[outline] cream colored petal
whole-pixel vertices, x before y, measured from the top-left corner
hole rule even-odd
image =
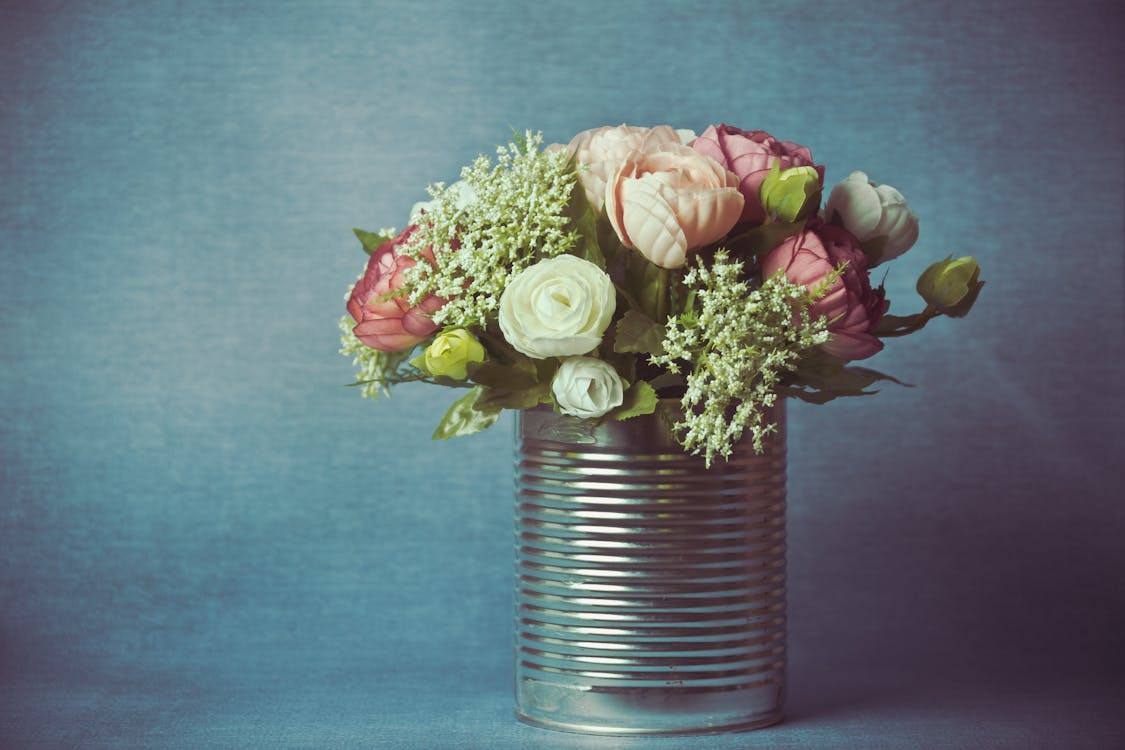
[[[695,249],[716,241],[730,231],[738,221],[741,215],[745,199],[736,187],[723,189],[680,193],[674,205],[679,224],[685,236],[687,249]]]
[[[623,189],[624,182],[630,180],[636,165],[630,160],[626,160],[612,173],[606,183],[604,202],[605,213],[611,225],[624,246],[631,249],[635,247],[626,230],[623,218],[623,205],[620,195]]]
[[[882,219],[883,209],[879,195],[863,172],[853,172],[849,177],[835,186],[832,190],[825,208],[825,220],[832,221],[834,215],[838,212],[845,228],[862,241],[870,237]]]
[[[679,224],[675,212],[656,187],[643,180],[628,179],[622,182],[620,200],[623,226],[634,247],[653,263],[665,268],[678,268],[684,265],[688,248],[687,239]]]

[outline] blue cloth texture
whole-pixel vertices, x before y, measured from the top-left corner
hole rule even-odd
[[[644,748],[1105,748],[1125,746],[1125,507],[1121,501],[1125,450],[1125,152],[1123,15],[1117,2],[1039,0],[791,2],[382,2],[48,0],[4,4],[0,47],[0,748]],[[913,385],[822,406],[792,405],[789,412],[789,693],[786,723],[754,733],[677,741],[600,739],[533,729],[512,719],[512,418],[474,438],[432,443],[429,433],[457,392],[408,386],[373,404],[348,387],[353,370],[337,352],[342,298],[365,262],[351,228],[402,227],[428,182],[456,180],[460,166],[526,127],[557,143],[586,128],[623,123],[695,128],[722,122],[809,145],[832,185],[856,168],[900,189],[921,218],[921,239],[884,277],[892,315],[921,309],[912,285],[923,268],[951,253],[977,256],[988,282],[968,319],[941,319],[866,362]]]

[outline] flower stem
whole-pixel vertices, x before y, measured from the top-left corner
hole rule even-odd
[[[923,312],[919,314],[914,322],[908,326],[897,330],[876,334],[881,338],[905,336],[916,332],[922,328],[933,318],[939,314],[937,310],[931,305],[927,305]]]
[[[655,314],[656,314],[655,322],[659,324],[663,325],[667,318],[670,299],[670,268],[659,267],[658,279]]]

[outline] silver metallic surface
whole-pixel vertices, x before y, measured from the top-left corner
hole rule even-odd
[[[780,406],[774,415],[780,430],[761,456],[745,443],[729,459],[705,471],[701,459],[684,455],[659,417],[652,415],[595,427],[543,409],[520,412],[516,444],[516,713],[522,721],[545,727],[584,733],[655,735],[702,734],[760,727],[780,721],[785,688],[785,464],[784,409]]]

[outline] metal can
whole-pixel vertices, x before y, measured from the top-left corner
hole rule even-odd
[[[563,731],[615,735],[680,735],[728,732],[767,726],[782,720],[786,661],[785,562],[786,461],[784,408],[779,404],[770,417],[779,426],[760,455],[744,440],[725,463],[719,459],[707,470],[701,458],[684,454],[661,412],[598,425],[541,408],[521,412],[517,425],[515,489],[516,499],[516,715],[526,723]]]

